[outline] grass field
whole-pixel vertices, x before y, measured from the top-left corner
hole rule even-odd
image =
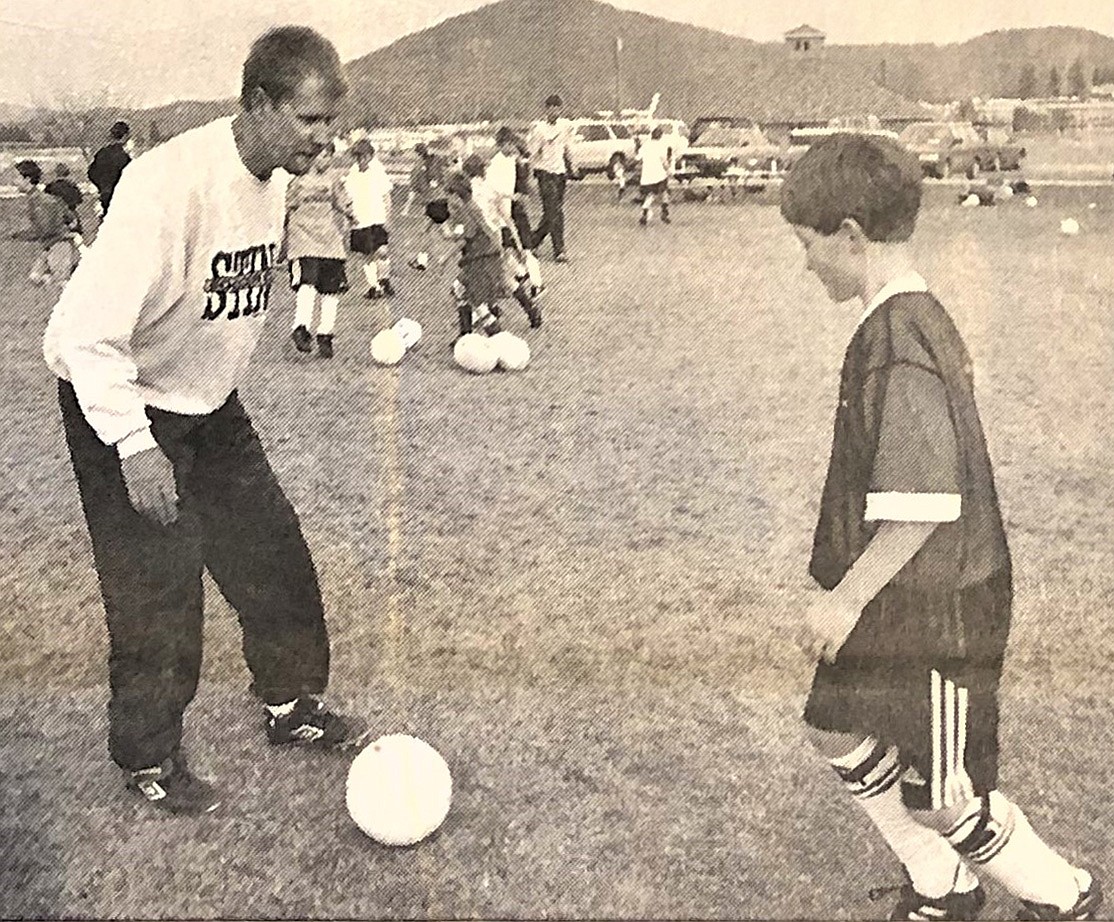
[[[302,521],[322,578],[334,644],[333,697],[369,717],[378,732],[413,731],[441,749],[455,772],[455,805],[440,833],[417,848],[392,852],[363,839],[344,813],[344,759],[268,751],[247,686],[235,619],[210,585],[204,678],[186,732],[193,761],[225,790],[225,810],[196,822],[151,816],[129,801],[105,752],[105,634],[90,552],[39,342],[50,303],[23,281],[32,251],[1,242],[4,426],[0,597],[0,917],[231,918],[883,918],[890,905],[867,900],[870,887],[899,882],[897,866],[804,743],[796,719],[811,672],[788,639],[810,591],[805,565],[828,448],[838,366],[859,311],[830,306],[770,204],[679,205],[674,226],[638,229],[634,209],[579,186],[569,202],[571,266],[550,266],[545,329],[529,334],[535,361],[524,374],[470,378],[454,367],[448,347],[455,321],[445,275],[398,270],[395,310],[420,320],[427,337],[397,370],[372,367],[366,347],[388,311],[351,293],[343,303],[335,361],[295,356],[287,337],[293,299],[279,297],[243,395]],[[1015,626],[1003,693],[1003,782],[1053,843],[1098,870],[1114,871],[1106,774],[1114,744],[1114,704],[1110,697],[1114,406],[1114,189],[1039,190],[1040,208],[959,209],[954,188],[931,189],[918,236],[924,271],[968,338],[1018,576]],[[1013,916],[1013,903],[994,886],[986,918]],[[1061,216],[1084,225],[1077,239],[1057,234]],[[4,202],[0,226],[10,229],[22,206]],[[403,223],[396,236],[403,252],[415,225]]]

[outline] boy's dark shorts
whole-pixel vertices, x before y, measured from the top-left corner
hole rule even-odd
[[[390,234],[384,225],[372,225],[365,227],[355,228],[350,233],[350,248],[353,252],[368,256],[374,255],[380,248],[388,245]]]
[[[303,285],[312,286],[320,295],[336,295],[347,291],[349,287],[345,267],[345,261],[341,259],[314,257],[301,257],[290,262],[291,286],[295,290]]]
[[[998,759],[998,690],[1010,622],[1012,598],[1011,574],[1007,571],[958,592],[938,595],[890,585],[869,604],[833,664],[819,663],[804,713],[804,721],[816,729],[869,736],[899,749],[903,763],[911,769],[904,789],[906,804],[913,809],[941,809],[987,793],[997,787]]]
[[[447,199],[438,199],[429,202],[426,206],[425,211],[426,216],[434,223],[440,225],[445,223],[449,220],[450,214],[449,205]]]
[[[662,180],[658,182],[646,185],[640,185],[640,194],[644,199],[647,195],[654,194],[664,194],[668,187],[668,180]]]

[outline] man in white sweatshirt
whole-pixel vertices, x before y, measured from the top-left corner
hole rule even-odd
[[[361,722],[335,714],[319,699],[328,679],[329,643],[316,573],[295,513],[272,470],[236,391],[263,326],[280,251],[288,174],[304,174],[326,142],[346,88],[334,46],[310,28],[282,27],[257,39],[244,66],[240,112],[183,134],[138,158],[122,176],[100,233],[58,302],[46,330],[44,356],[59,380],[62,419],[93,547],[110,638],[109,752],[125,772],[128,789],[157,807],[185,815],[209,812],[220,803],[214,788],[191,773],[181,750],[183,715],[197,688],[202,648],[202,570],[208,570],[241,619],[244,651],[270,743],[340,747],[359,742]]]

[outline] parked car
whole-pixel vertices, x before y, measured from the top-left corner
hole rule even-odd
[[[729,175],[763,174],[775,175],[789,168],[797,149],[770,141],[757,126],[743,127],[714,126],[708,127],[693,140],[678,164],[678,173],[688,178],[710,178],[721,179]]]
[[[634,135],[638,149],[648,138],[649,140],[654,129],[660,127],[663,131],[663,137],[667,142],[673,154],[674,162],[678,161],[684,154],[690,145],[688,127],[684,121],[676,119],[650,118],[633,122],[627,122],[628,126]]]
[[[975,127],[969,123],[947,122],[923,122],[908,126],[899,136],[899,141],[918,156],[924,175],[937,178],[945,178],[956,173],[972,178],[982,171],[1019,169],[1025,156],[1025,148],[1013,143],[995,144],[986,141]]]
[[[580,175],[596,172],[606,172],[612,179],[620,163],[628,171],[635,161],[636,145],[634,135],[626,125],[614,120],[590,119],[575,119],[573,123],[573,140],[571,150],[574,173]]]

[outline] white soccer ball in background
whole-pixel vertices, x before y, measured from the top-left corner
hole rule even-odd
[[[461,335],[454,345],[453,350],[454,358],[458,365],[473,374],[485,374],[494,370],[498,363],[498,354],[487,336],[474,333]]]
[[[1030,195],[1025,199],[1025,203],[1027,207],[1031,208],[1035,208],[1038,204],[1038,199],[1034,196]]]
[[[407,846],[417,843],[438,829],[448,814],[452,797],[452,780],[449,768],[441,754],[426,742],[407,734],[392,734],[380,738],[371,743],[356,756],[348,772],[346,788],[346,805],[352,819],[365,834],[383,844],[391,846]]]
[[[980,199],[978,195],[970,192],[961,202],[962,207],[976,207],[980,205]]]
[[[517,371],[525,369],[529,364],[531,357],[530,348],[526,341],[508,331],[502,331],[491,337],[490,341],[496,352],[499,367],[508,371]]]
[[[390,328],[381,331],[374,336],[371,342],[371,354],[374,361],[382,365],[397,365],[402,359],[406,352],[406,345],[396,329]]]
[[[1079,234],[1081,229],[1080,225],[1076,219],[1072,218],[1066,218],[1061,221],[1060,230],[1063,235],[1070,236],[1074,236]]]

